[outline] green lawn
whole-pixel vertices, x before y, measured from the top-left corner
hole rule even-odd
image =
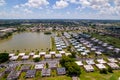
[[[80,80],[118,80],[118,79],[120,76],[120,70],[116,71],[113,72],[115,73],[102,74],[101,75],[98,71],[94,72],[86,73],[82,73],[80,76]]]
[[[0,68],[0,72],[3,72],[5,69],[6,68]]]
[[[22,72],[20,76],[19,80],[25,80],[25,78],[26,72]]]
[[[100,35],[95,33],[93,33],[92,36],[99,39],[100,40],[101,40],[107,43],[111,44],[116,47],[119,47],[120,49],[120,39],[110,36],[105,35],[105,36]]]
[[[55,42],[53,37],[51,37],[51,50],[56,51],[56,49]]]
[[[115,73],[100,74],[99,71],[91,72],[88,73],[84,71],[83,70],[82,68],[82,73],[79,78],[81,79],[79,80],[118,80],[118,79],[120,76],[120,70],[116,70],[112,71]],[[52,76],[50,77],[41,77],[39,72],[39,75],[36,76],[37,78],[26,79],[29,80],[72,80],[72,78],[68,76],[64,75],[65,76],[57,76],[57,75],[53,77]]]
[[[58,76],[54,77],[45,77],[41,79],[38,80],[72,80],[72,78],[67,76]]]
[[[40,77],[27,79],[25,80],[72,80],[72,78],[67,76],[56,76],[54,77]]]

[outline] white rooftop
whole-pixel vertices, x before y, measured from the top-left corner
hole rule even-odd
[[[17,60],[18,58],[18,56],[13,56],[9,59],[12,60]]]
[[[35,69],[43,69],[44,68],[44,64],[36,64],[35,67]]]
[[[85,50],[84,52],[89,53],[90,51],[89,50]]]
[[[77,49],[77,51],[80,51],[81,52],[85,50],[81,49]]]
[[[60,54],[56,54],[54,55],[58,58],[61,58],[63,56]]]
[[[92,65],[84,65],[85,70],[88,71],[94,71],[94,69]]]
[[[32,52],[28,54],[31,56],[36,55],[34,54],[36,53]]]
[[[56,54],[56,52],[54,51],[50,51],[51,56],[52,55]]]
[[[100,69],[105,69],[106,67],[105,68],[104,64],[96,64],[96,66]]]
[[[86,60],[86,62],[89,66],[91,64],[95,64],[95,63],[93,59],[90,59]]]
[[[81,55],[89,55],[85,52],[81,52]]]
[[[107,63],[111,68],[116,69],[120,68],[116,63]]]
[[[66,56],[71,55],[71,53],[65,53]]]
[[[26,55],[21,58],[23,59],[28,59],[29,57],[29,55]]]
[[[82,66],[83,65],[82,61],[75,61],[75,62],[77,65]]]
[[[51,54],[47,54],[46,53],[45,58],[51,58]]]
[[[14,53],[10,53],[9,56],[11,57],[15,55]]]
[[[39,55],[34,55],[33,58],[39,58],[41,56]]]
[[[120,62],[120,58],[116,58],[119,60]]]
[[[108,61],[111,62],[118,62],[116,59],[112,58],[108,58]]]
[[[88,49],[89,48],[93,47],[91,45],[87,45]]]
[[[40,52],[39,55],[45,55],[47,53],[45,52]]]
[[[24,53],[19,53],[19,56],[24,56],[26,54]]]
[[[103,44],[101,45],[105,47],[109,45],[107,43],[103,43]]]
[[[81,47],[81,49],[86,49],[86,47]]]
[[[102,53],[98,51],[94,52],[99,55],[102,54]]]
[[[97,59],[97,62],[101,64],[104,63],[106,63],[106,61],[102,59]]]
[[[112,50],[114,48],[110,46],[108,47],[107,48],[107,49]]]
[[[97,50],[95,48],[91,48],[92,52],[93,51]]]
[[[60,54],[65,54],[65,51],[59,51]]]

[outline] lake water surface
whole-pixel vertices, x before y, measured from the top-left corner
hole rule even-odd
[[[14,51],[18,50],[23,51],[27,50],[32,51],[33,50],[37,50],[41,51],[41,50],[45,51],[46,49],[50,49],[51,44],[50,39],[52,35],[53,37],[53,34],[49,35],[45,35],[44,32],[36,33],[38,32],[24,32],[20,33],[16,33],[11,37],[7,39],[3,40],[0,40],[0,50],[1,52],[6,50],[7,51],[11,51],[16,50]]]

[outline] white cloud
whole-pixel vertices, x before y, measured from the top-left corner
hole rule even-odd
[[[80,0],[79,3],[84,7],[86,7],[90,5],[91,3],[87,0]]]
[[[114,0],[114,2],[116,6],[120,6],[120,0]]]
[[[22,4],[14,6],[16,8],[20,7],[24,7],[37,8],[42,8],[44,6],[48,5],[50,3],[46,0],[27,0],[29,1],[24,4]]]
[[[49,14],[53,13],[53,10],[49,9],[47,9],[46,12],[46,14]]]
[[[78,6],[76,9],[77,10],[82,11],[85,7]]]
[[[14,8],[16,9],[21,7],[19,5],[15,5]]]
[[[0,0],[0,6],[2,6],[6,3],[5,0]]]
[[[79,0],[78,2],[77,0],[77,4],[81,5],[75,9],[78,10],[82,10],[80,9],[90,8],[94,10],[97,10],[98,12],[98,14],[104,14],[108,15],[106,14],[111,15],[120,15],[120,0]],[[112,2],[114,5],[115,6],[111,5],[111,3],[109,2],[111,2],[112,1]],[[71,0],[69,0],[69,1],[70,1]]]
[[[65,0],[68,1],[71,3],[77,3],[77,0]]]
[[[56,1],[56,4],[54,5],[53,6],[54,9],[59,9],[67,7],[69,5],[67,1],[63,0],[59,0],[61,1]]]
[[[26,8],[23,10],[25,13],[34,13],[32,11]]]
[[[25,18],[38,18],[38,15],[36,14],[39,14],[39,17],[46,18],[53,18],[53,16],[56,18],[57,17],[62,18],[66,17],[64,18],[114,18],[118,19],[119,18],[120,20],[120,0],[55,0],[56,2],[52,6],[47,4],[52,4],[47,1],[52,1],[50,0],[27,0],[27,2],[25,3],[19,4],[14,6],[13,9],[9,9],[11,10],[9,13],[9,10],[3,10],[7,12],[2,12],[1,10],[0,15],[1,15],[0,18],[2,17],[2,18],[6,17],[6,18],[8,17],[13,18],[11,17],[20,18],[18,17]],[[72,10],[70,10],[70,8],[65,11],[64,10],[60,12],[59,13],[54,10],[57,9],[61,9],[65,8],[69,6],[74,5],[76,6],[72,7]],[[6,4],[5,1],[6,0],[0,0],[0,6]],[[41,9],[40,11],[39,9],[41,8],[44,8],[45,6],[45,10],[42,11],[44,11],[47,12],[43,14]],[[34,12],[35,9],[34,8],[38,9],[38,11],[36,12]],[[86,8],[89,12],[89,13],[85,13],[87,12],[83,10],[86,10]],[[70,13],[73,9],[74,12]],[[73,7],[78,6],[75,8]],[[11,11],[14,10],[14,12]],[[76,14],[74,13],[75,11],[76,13]],[[89,14],[90,12],[92,14]],[[50,15],[54,15],[52,16],[50,16]],[[73,15],[75,16],[70,16]],[[54,9],[51,9],[52,8]],[[88,10],[89,9],[91,10]],[[81,14],[82,13],[84,14]]]
[[[27,6],[35,8],[39,8],[39,7],[48,5],[50,3],[46,0],[28,0],[28,2],[24,4]]]
[[[70,13],[68,10],[67,14],[69,15]]]

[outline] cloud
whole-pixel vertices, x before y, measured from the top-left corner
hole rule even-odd
[[[26,13],[34,13],[32,11],[26,8],[27,9],[22,10]]]
[[[109,1],[108,3],[104,3],[104,6],[99,10],[100,12],[100,14],[105,15],[109,15],[120,16],[120,0],[112,0],[114,4],[114,6],[110,5]],[[106,5],[106,6],[105,7],[105,5]]]
[[[77,3],[77,0],[66,0],[69,1],[71,3]]]
[[[90,5],[91,3],[87,0],[80,0],[79,3],[84,7],[86,7]]]
[[[69,11],[65,13],[69,15],[71,13]]]
[[[69,5],[67,1],[63,0],[59,0],[61,1],[56,1],[56,4],[54,5],[53,6],[54,9],[59,9],[67,7]]]
[[[14,8],[23,7],[38,8],[42,8],[44,6],[48,5],[50,3],[46,0],[28,0],[28,2],[26,2],[26,3],[14,6]]]
[[[120,6],[120,0],[114,0],[114,4],[117,6]]]
[[[11,18],[13,17],[20,18],[18,17],[23,18],[38,18],[38,15],[36,14],[39,14],[39,17],[46,18],[54,18],[52,17],[57,18],[55,17],[64,18],[113,18],[120,19],[120,0],[55,0],[55,1],[54,5],[51,1],[53,0],[25,0],[28,1],[24,3],[20,2],[22,3],[16,5],[12,5],[15,7],[9,7],[9,5],[5,5],[8,6],[4,8],[4,11],[6,12],[2,12],[3,10],[3,8],[0,12],[0,16],[1,14],[0,18],[3,17],[1,18],[7,17],[5,18],[9,17]],[[0,6],[1,6],[7,3],[7,2],[4,1],[6,0],[0,0]],[[56,9],[61,9],[63,10],[58,10],[61,12],[57,12]],[[38,10],[41,8],[42,8],[42,10]],[[65,10],[62,9],[66,8],[65,9]],[[12,11],[13,9],[14,13]],[[49,16],[52,15],[54,16]],[[11,4],[10,2],[9,4]],[[76,15],[75,13],[76,11]],[[92,14],[89,14],[90,13]],[[71,16],[72,15],[74,16]]]
[[[19,5],[15,5],[13,8],[17,9],[21,7]]]
[[[0,0],[0,6],[4,6],[2,5],[6,4],[5,0]]]
[[[82,10],[86,8],[88,8],[89,10],[89,8],[97,11],[99,15],[100,14],[104,15],[102,14],[107,15],[107,14],[110,15],[120,15],[120,0],[80,0],[75,3],[79,4],[79,6],[75,9],[78,10]],[[112,3],[113,4],[110,3],[111,1]]]
[[[28,0],[28,2],[24,4],[27,6],[35,8],[39,8],[39,7],[48,5],[50,3],[46,0]]]

